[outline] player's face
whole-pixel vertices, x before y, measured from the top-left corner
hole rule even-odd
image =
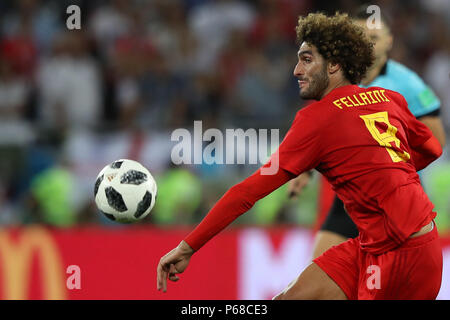
[[[364,29],[366,34],[370,41],[374,43],[374,48],[375,62],[374,64],[375,66],[377,61],[384,61],[386,58],[392,46],[393,39],[391,34],[388,28],[382,22],[379,28],[369,29],[367,25],[366,20],[356,20],[355,22]]]
[[[294,70],[294,76],[298,78],[298,82],[300,91],[300,96],[304,99],[309,99],[320,100],[329,84],[329,80],[327,70],[327,64],[324,58],[320,55],[315,46],[303,42],[298,52],[298,62]]]

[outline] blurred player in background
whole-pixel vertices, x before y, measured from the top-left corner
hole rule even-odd
[[[290,129],[277,151],[266,164],[245,180],[231,188],[215,205],[202,221],[177,247],[161,258],[157,268],[157,289],[167,291],[167,280],[179,281],[178,273],[184,272],[193,254],[239,216],[247,211],[259,200],[300,174],[315,168],[324,175],[334,188],[360,232],[358,236],[328,250],[307,267],[276,299],[434,299],[439,292],[442,274],[442,251],[434,220],[433,205],[423,190],[417,173],[441,155],[442,148],[429,129],[411,114],[403,97],[396,92],[378,87],[362,88],[357,86],[373,62],[373,48],[362,28],[353,23],[347,15],[337,14],[330,18],[321,13],[298,18],[297,37],[300,46],[294,74],[298,79],[301,98],[318,100],[298,112]],[[271,168],[274,163],[278,164],[278,171],[272,175],[263,174],[266,168]]]
[[[363,5],[354,16],[355,22],[364,28],[369,40],[373,42],[375,59],[373,64],[361,82],[362,87],[378,86],[398,92],[403,95],[408,104],[408,108],[417,119],[429,127],[443,148],[445,144],[445,133],[440,116],[440,102],[434,93],[415,72],[387,57],[393,45],[393,37],[386,17],[381,14],[380,28],[373,27],[369,29],[367,22],[370,15],[366,12],[368,5]],[[345,211],[342,201],[335,194],[332,206],[325,219],[319,215],[319,223],[324,221],[316,235],[313,251],[313,259],[319,256],[328,249],[345,241],[349,238],[354,238],[358,236],[358,229]],[[310,180],[311,172],[307,172],[289,182],[288,191],[291,198],[297,197]],[[322,191],[326,191],[328,187],[326,180],[322,179]],[[322,199],[322,208],[324,205],[325,199]]]

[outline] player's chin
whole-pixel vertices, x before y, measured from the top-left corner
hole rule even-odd
[[[307,91],[303,89],[301,89],[300,92],[300,96],[301,98],[306,100],[308,99],[312,99],[310,92]]]

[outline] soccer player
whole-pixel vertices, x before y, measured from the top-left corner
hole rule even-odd
[[[340,14],[330,17],[318,13],[299,18],[296,30],[299,46],[298,61],[293,73],[298,79],[301,98],[318,101],[298,111],[290,129],[277,150],[266,164],[245,180],[229,189],[197,227],[175,248],[161,258],[157,268],[157,289],[167,291],[167,280],[179,281],[177,274],[184,272],[193,254],[240,215],[249,210],[257,201],[300,174],[314,168],[325,176],[343,202],[349,215],[360,231],[358,236],[328,250],[309,265],[276,299],[434,299],[439,292],[442,272],[442,252],[434,220],[433,205],[423,191],[416,171],[422,169],[441,155],[442,148],[429,129],[411,114],[403,97],[398,93],[379,87],[362,88],[357,85],[373,62],[373,48],[361,27],[355,25],[347,15]],[[275,175],[263,174],[274,162],[280,167]]]
[[[370,30],[366,22],[370,15],[366,11],[368,5],[362,5],[354,16],[355,22],[365,29],[366,34],[374,45],[374,62],[367,72],[361,83],[364,87],[378,86],[398,92],[404,96],[410,110],[414,116],[428,127],[439,141],[442,147],[445,145],[445,133],[440,116],[440,101],[433,92],[416,73],[399,63],[387,57],[394,41],[386,17],[382,14],[379,27],[371,26]],[[313,259],[319,256],[330,247],[340,244],[350,238],[358,237],[358,229],[345,211],[344,206],[339,197],[335,196],[330,210],[316,235],[313,251]],[[288,191],[291,197],[298,196],[310,180],[310,172],[301,175],[289,182]]]

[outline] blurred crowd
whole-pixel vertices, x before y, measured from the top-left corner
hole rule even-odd
[[[296,59],[295,26],[299,15],[320,10],[328,13],[353,11],[364,2],[355,0],[327,1],[299,0],[52,0],[1,0],[0,5],[0,224],[8,225],[40,222],[56,226],[71,226],[86,223],[110,223],[97,212],[93,200],[93,189],[97,174],[107,164],[121,158],[135,159],[148,167],[158,182],[158,200],[153,213],[144,223],[167,224],[186,224],[197,222],[227,189],[258,167],[242,165],[206,165],[174,166],[171,160],[171,134],[175,128],[192,128],[194,120],[202,120],[203,130],[210,128],[279,128],[280,140],[289,127],[295,113],[306,102],[299,99],[297,84],[292,74]],[[446,0],[386,1],[374,1],[392,20],[394,43],[391,57],[416,71],[431,86],[442,101],[442,117],[448,133],[450,128],[450,2]],[[281,189],[254,207],[241,221],[255,224],[286,223],[313,225],[317,208],[317,176],[297,204],[287,200],[286,191]],[[450,221],[450,175],[447,153],[435,173],[430,173],[429,191],[438,195],[443,214]],[[73,3],[81,8],[81,30],[68,30],[66,21],[70,15],[65,9]]]

